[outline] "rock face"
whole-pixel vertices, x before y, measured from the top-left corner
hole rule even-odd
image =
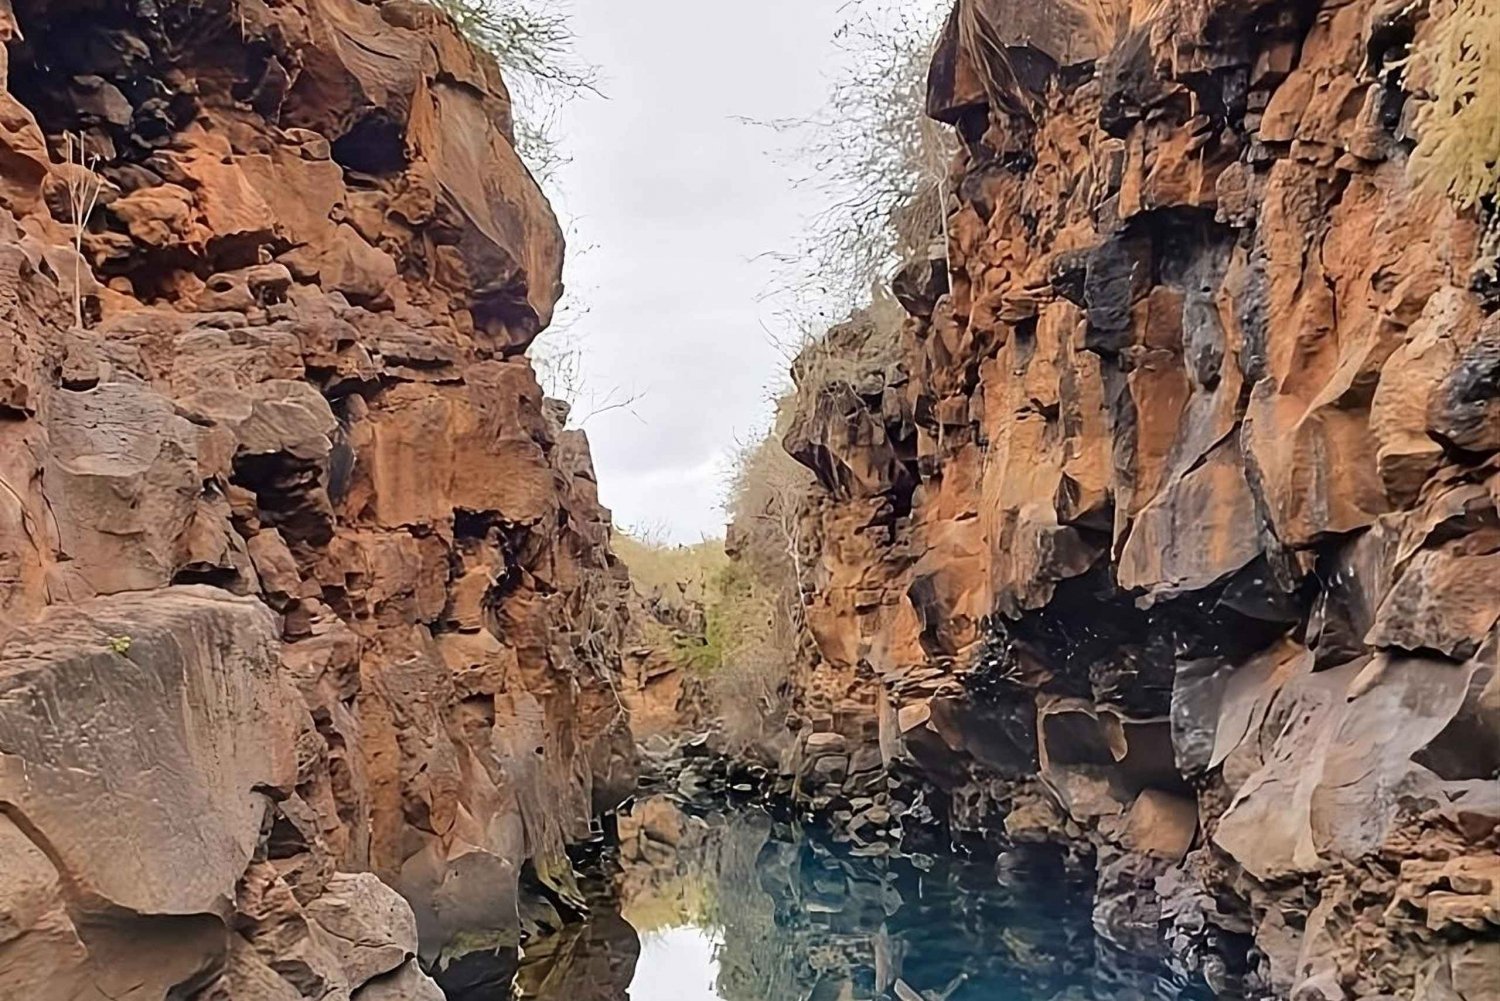
[[[918,808],[1006,842],[1061,841],[1094,861],[1100,931],[1120,943],[1169,944],[1185,967],[1251,996],[1473,998],[1491,995],[1499,945],[1500,745],[1500,470],[1494,359],[1500,317],[1481,277],[1483,222],[1413,184],[1406,165],[1424,69],[1397,68],[1438,17],[1419,4],[1171,0],[1156,4],[963,1],[933,63],[928,110],[957,129],[963,149],[952,169],[945,258],[910,265],[894,285],[908,311],[905,364],[805,394],[788,446],[824,485],[804,528],[816,567],[807,614],[821,657],[801,677],[805,772],[833,809],[862,795],[828,762],[834,734],[900,768],[916,766],[934,792]]]
[[[410,0],[165,0],[103,4],[67,0],[0,0],[0,596],[0,984],[26,998],[361,998],[426,996],[436,990],[419,967],[474,941],[515,944],[520,869],[565,898],[573,892],[564,846],[632,787],[629,721],[614,693],[625,621],[625,574],[609,551],[609,515],[599,505],[586,441],[541,393],[523,350],[547,323],[559,292],[563,244],[555,217],[512,146],[510,101],[496,66],[432,8]]]

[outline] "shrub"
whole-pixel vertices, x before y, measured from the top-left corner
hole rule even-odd
[[[826,195],[828,205],[814,217],[800,246],[779,256],[782,274],[777,291],[794,326],[823,327],[869,298],[872,289],[882,285],[895,265],[924,253],[942,232],[946,172],[955,148],[951,131],[926,117],[926,85],[941,5],[928,5],[928,13],[913,13],[910,4],[870,4],[840,30],[838,40],[849,56],[848,69],[836,80],[824,114],[813,119],[767,123],[785,134],[791,162],[811,165],[810,173],[796,179]]]
[[[803,517],[813,483],[810,473],[785,453],[780,440],[790,410],[785,404],[779,408],[778,426],[756,441],[743,447],[737,455],[725,507],[731,523],[727,546],[733,560],[719,575],[708,608],[708,648],[718,660],[705,676],[705,689],[732,751],[769,750],[785,732],[784,719],[790,707],[790,683],[803,646],[806,628],[802,590],[807,580],[806,552],[812,548],[803,537]]]
[[[1419,184],[1448,196],[1460,208],[1471,209],[1500,192],[1500,0],[1433,0],[1430,9],[1431,22],[1418,34],[1408,66],[1407,81],[1420,78],[1430,98],[1418,109],[1415,122],[1418,136],[1410,161],[1410,170]]]
[[[516,149],[540,180],[546,180],[567,160],[553,131],[556,115],[564,104],[582,92],[596,89],[597,70],[577,59],[569,12],[560,0],[430,0],[437,7],[449,15],[474,44],[493,55],[502,68],[516,105],[515,124]]]
[[[744,753],[766,745],[781,729],[786,709],[784,691],[796,653],[796,618],[791,603],[794,577],[788,577],[788,551],[780,529],[764,530],[765,522],[756,517],[750,547],[731,562],[720,539],[689,546],[671,546],[615,532],[614,551],[630,569],[634,587],[650,607],[653,618],[642,624],[644,637],[654,648],[671,648],[678,665],[696,675],[711,714],[731,752]],[[747,504],[764,503],[763,464],[742,466],[743,495]]]

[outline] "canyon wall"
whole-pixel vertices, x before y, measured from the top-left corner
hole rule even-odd
[[[1434,68],[1408,57],[1451,7],[1379,1],[1166,0],[1153,4],[963,0],[932,63],[928,112],[955,129],[963,147],[950,174],[944,246],[899,273],[892,289],[909,312],[902,362],[802,390],[787,449],[817,474],[822,487],[803,525],[812,569],[806,613],[819,655],[799,676],[802,785],[816,806],[857,815],[854,758],[877,747],[888,768],[924,780],[892,806],[909,829],[925,815],[1002,846],[1056,842],[1097,873],[1096,926],[1120,946],[1168,950],[1184,970],[1240,997],[1479,999],[1500,995],[1500,688],[1496,627],[1500,604],[1500,315],[1483,207],[1465,212],[1413,180],[1408,159]]]
[[[416,963],[516,945],[518,879],[576,898],[564,846],[633,787],[634,749],[616,688],[629,580],[609,550],[609,515],[599,505],[586,441],[543,394],[524,354],[559,298],[563,240],[549,205],[513,149],[510,100],[496,65],[432,8],[409,0],[0,0],[0,624],[0,994],[7,998],[439,998]]]

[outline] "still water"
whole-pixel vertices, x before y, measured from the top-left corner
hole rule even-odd
[[[590,921],[529,945],[518,978],[519,997],[543,1001],[862,1001],[867,998],[906,1001],[1184,1001],[1196,997],[1148,958],[1121,954],[1095,938],[1086,890],[1040,860],[1006,868],[1003,881],[994,864],[950,856],[897,857],[877,847],[853,850],[755,812],[693,813],[665,799],[649,799],[621,818],[619,855],[610,854],[592,889],[596,907]]]

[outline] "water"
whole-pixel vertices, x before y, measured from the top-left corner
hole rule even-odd
[[[664,799],[642,801],[620,824],[621,844],[594,879],[595,910],[589,922],[529,943],[518,977],[519,997],[541,1001],[855,1001],[892,998],[901,1001],[1182,1001],[1199,996],[1172,979],[1153,958],[1122,953],[1095,937],[1086,889],[1043,854],[1005,867],[950,856],[883,856],[880,847],[851,850],[753,811],[693,814]]]
[[[631,999],[670,998],[680,1001],[718,1001],[721,997],[717,987],[720,975],[719,954],[723,944],[718,932],[702,927],[688,925],[683,927],[662,929],[645,936],[629,992]]]

